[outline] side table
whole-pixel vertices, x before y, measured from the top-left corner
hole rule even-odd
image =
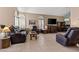
[[[33,32],[30,32],[30,40],[32,40],[32,36],[33,38],[34,36],[37,41],[37,33],[35,31],[31,31]]]
[[[4,38],[0,38],[0,47],[1,49],[8,48],[10,45],[10,37],[6,37]]]

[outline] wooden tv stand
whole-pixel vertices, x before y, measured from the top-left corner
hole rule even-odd
[[[54,33],[59,32],[66,31],[65,26],[66,28],[65,23],[66,22],[57,22],[57,24],[53,25],[55,24],[51,25],[52,24],[48,25],[48,30],[47,28],[48,33]]]
[[[50,33],[56,33],[57,31],[57,24],[56,26],[52,25],[48,25],[48,27],[47,32]]]

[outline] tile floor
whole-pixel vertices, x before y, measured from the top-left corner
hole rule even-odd
[[[0,49],[0,52],[75,52],[79,51],[79,47],[75,46],[76,47],[65,47],[56,42],[56,33],[53,33],[49,34],[40,34],[39,33],[38,38],[36,41],[35,39],[31,40],[30,39],[28,34],[27,41],[25,43],[15,44],[11,46],[8,48],[4,49]]]

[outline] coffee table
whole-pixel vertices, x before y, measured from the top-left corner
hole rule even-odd
[[[30,34],[30,39],[31,41],[34,36],[37,41],[37,33],[35,31],[31,31]]]

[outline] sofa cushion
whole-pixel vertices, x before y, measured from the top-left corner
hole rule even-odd
[[[63,37],[65,36],[61,34],[57,34],[56,37],[56,41],[62,45],[66,46],[67,44],[67,38]]]

